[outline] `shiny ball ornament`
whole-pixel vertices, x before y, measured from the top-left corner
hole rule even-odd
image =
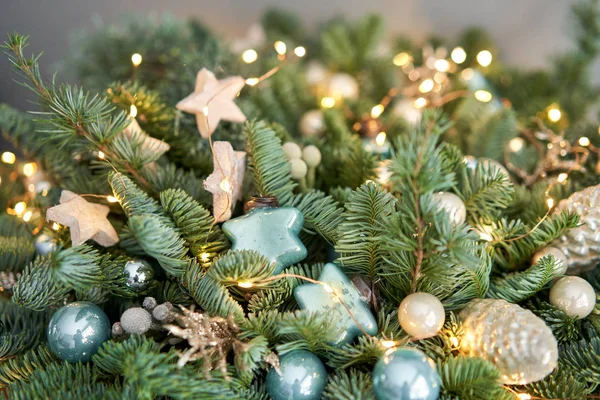
[[[452,222],[456,225],[460,225],[464,223],[466,219],[466,208],[464,202],[456,195],[452,193],[448,192],[439,192],[433,194],[432,201],[437,204],[439,208],[445,210],[448,214]]]
[[[538,317],[529,310],[523,308],[518,305],[499,299],[475,299],[468,303],[466,307],[460,312],[459,316],[463,323],[464,333],[461,342],[461,349],[467,356],[483,358],[496,366],[500,372],[503,383],[511,385],[522,385],[541,380],[552,372],[557,365],[558,355],[558,344],[551,330],[542,319]]]
[[[327,381],[327,374],[324,365],[318,357],[306,350],[298,350],[287,353],[280,357],[280,374],[272,367],[267,375],[266,384],[267,391],[273,400],[316,400],[321,399],[321,395]]]
[[[150,313],[146,310],[142,308],[138,307],[134,307],[126,310],[121,316],[120,323],[121,321],[121,326],[125,332],[132,334],[142,334],[146,332],[151,328],[152,324],[152,317]]]
[[[325,129],[325,125],[323,113],[321,110],[312,110],[305,113],[301,118],[299,122],[299,130],[303,137],[312,137],[320,135]]]
[[[534,254],[531,261],[531,264],[534,265],[542,258],[549,255],[553,256],[556,262],[556,271],[555,271],[557,275],[563,275],[567,270],[567,259],[563,252],[557,248],[552,246],[548,246],[542,249],[541,249]]]
[[[134,292],[138,293],[148,289],[152,281],[154,274],[152,267],[146,262],[142,260],[133,260],[127,262],[124,267],[124,275],[126,278],[126,286]]]
[[[322,157],[320,150],[314,145],[310,145],[305,147],[302,151],[302,158],[306,163],[307,167],[313,168],[319,165],[321,161]]]
[[[293,142],[288,142],[284,144],[283,143],[282,148],[288,160],[300,159],[302,156],[302,151],[299,145]]]
[[[560,279],[551,288],[549,297],[550,303],[570,316],[578,319],[582,319],[588,316],[593,310],[596,304],[596,295],[592,286],[585,280],[579,277],[573,276],[568,276]]]
[[[37,254],[43,256],[49,254],[57,250],[57,244],[54,240],[50,235],[44,233],[37,236],[35,240],[34,246]]]
[[[403,330],[417,340],[428,338],[437,335],[444,324],[445,318],[445,311],[443,305],[437,297],[428,293],[420,292],[410,294],[404,298],[399,307],[398,316],[400,324]]]
[[[307,164],[301,159],[294,159],[290,160],[291,171],[291,175],[293,179],[299,180],[304,178],[307,174],[308,168],[307,169]]]
[[[309,62],[306,69],[306,73],[305,77],[308,84],[312,86],[321,84],[325,82],[329,76],[329,72],[327,68],[320,63],[314,60]]]
[[[337,73],[332,75],[329,79],[328,84],[328,92],[329,96],[334,98],[355,99],[358,97],[359,91],[359,87],[357,82],[355,78],[348,74],[344,73]]]
[[[48,344],[51,351],[61,359],[74,363],[81,361],[85,362],[90,361],[101,345],[111,337],[111,324],[105,313],[97,305],[87,302],[73,302],[56,311],[49,322],[47,333]]]
[[[411,100],[407,99],[403,99],[396,102],[393,107],[392,112],[395,115],[400,116],[406,120],[409,124],[413,125],[417,123],[421,119],[422,113],[422,109],[416,108]]]
[[[388,351],[376,364],[372,374],[373,388],[377,400],[437,400],[439,395],[441,386],[441,379],[432,360],[419,350],[410,348],[401,348],[394,351]]]

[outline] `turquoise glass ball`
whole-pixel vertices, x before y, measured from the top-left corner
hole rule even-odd
[[[432,360],[421,351],[409,348],[401,348],[385,355],[377,363],[372,373],[373,389],[378,400],[438,400],[441,384],[441,380]]]
[[[280,363],[281,375],[279,375],[275,369],[272,367],[267,375],[266,382],[267,391],[273,400],[317,400],[321,398],[321,394],[326,384],[327,378],[327,374],[324,365],[318,357],[308,351],[302,350],[297,350],[286,354],[280,358]]]
[[[80,361],[84,362],[89,361],[101,345],[110,338],[111,327],[110,322],[103,310],[93,303],[85,302],[73,302],[59,309],[52,317],[49,324],[47,334],[48,344],[51,351],[61,359],[74,363]]]

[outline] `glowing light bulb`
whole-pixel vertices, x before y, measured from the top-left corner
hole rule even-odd
[[[16,204],[15,205],[14,210],[17,215],[22,215],[25,211],[26,207],[26,203],[21,201]]]
[[[449,70],[450,66],[449,62],[447,60],[443,59],[439,59],[437,60],[436,60],[434,65],[435,69],[441,72],[445,72]]]
[[[306,51],[305,47],[301,46],[299,46],[294,49],[294,54],[298,57],[304,57],[306,53]]]
[[[492,100],[492,94],[489,92],[485,90],[477,90],[474,94],[475,98],[480,101],[485,103],[488,102]]]
[[[332,97],[323,97],[321,100],[321,106],[324,108],[330,108],[334,107],[336,102],[334,98]]]
[[[244,62],[249,64],[254,62],[256,61],[258,57],[258,53],[254,50],[252,49],[247,49],[249,50],[245,50],[242,54],[242,59]]]
[[[380,342],[383,347],[387,349],[394,347],[396,344],[396,342],[392,340],[381,340],[381,342]]]
[[[419,91],[422,93],[426,93],[431,91],[434,87],[434,83],[432,79],[425,79],[419,86]]]
[[[562,116],[562,115],[561,111],[557,108],[553,106],[554,107],[549,108],[547,112],[548,119],[553,122],[556,122],[560,120]]]
[[[408,64],[411,60],[411,58],[409,54],[405,52],[403,52],[396,54],[393,58],[393,64],[397,66],[402,67]]]
[[[453,347],[458,347],[459,345],[459,341],[457,337],[453,336],[450,339],[450,341]]]
[[[231,185],[228,179],[226,178],[225,178],[220,182],[219,186],[223,191],[228,193],[231,192]]]
[[[426,98],[420,97],[415,100],[413,104],[414,104],[415,108],[419,109],[424,107],[426,106],[428,102]]]
[[[517,396],[518,399],[521,400],[530,400],[532,398],[530,394],[526,393],[518,393]]]
[[[276,51],[279,55],[285,55],[286,51],[287,51],[287,47],[285,43],[281,41],[277,41],[274,43],[274,47]]]
[[[451,54],[451,59],[457,64],[462,64],[466,59],[467,55],[465,51],[462,47],[458,47],[454,48]]]
[[[33,213],[31,212],[33,211],[27,211],[23,216],[23,220],[26,222],[30,221],[31,218]]]
[[[415,70],[410,71],[408,75],[408,77],[411,81],[415,81],[419,79],[420,78],[420,74],[418,70],[414,69]]]
[[[101,159],[105,159],[105,155],[104,152],[100,151],[98,151],[98,158]]]
[[[60,225],[58,223],[54,222],[52,226],[52,229],[56,231],[58,231],[60,229]]]
[[[209,261],[209,253],[203,252],[200,256],[201,261],[205,263]]]
[[[492,61],[492,53],[487,50],[483,50],[478,53],[476,57],[477,61],[481,66],[486,67],[490,65]]]
[[[326,292],[333,293],[333,289],[330,285],[326,284],[323,284],[324,289]]]
[[[462,79],[466,80],[467,81],[471,80],[474,76],[474,72],[471,68],[467,68],[462,71],[461,74]]]
[[[550,210],[554,205],[554,199],[552,198],[548,198],[547,201],[547,205]]]
[[[250,86],[254,86],[259,83],[259,79],[257,78],[250,78],[246,79],[245,83]]]
[[[590,145],[590,141],[589,138],[585,137],[580,137],[578,141],[579,145],[586,147]]]
[[[248,281],[242,281],[238,283],[238,286],[244,288],[249,288],[253,287],[253,283]]]
[[[514,153],[518,152],[522,150],[525,144],[525,140],[519,137],[515,138],[511,139],[508,144],[509,148],[510,151]]]
[[[15,160],[16,162],[16,157],[14,153],[10,152],[3,152],[1,158],[2,162],[8,164],[14,164]]]
[[[134,67],[138,67],[142,62],[142,55],[138,53],[134,53],[131,57],[131,61]]]
[[[386,138],[386,132],[381,132],[376,136],[375,140],[376,144],[381,147],[382,146],[385,144]]]
[[[208,116],[209,111],[208,106],[204,106],[202,109],[202,112],[205,117],[209,117]]]
[[[138,112],[137,108],[133,103],[130,107],[130,114],[129,112],[130,117],[134,118],[136,117]]]
[[[377,104],[379,105],[374,106],[371,111],[371,117],[373,118],[377,118],[382,114],[384,110],[384,106],[381,104]]]
[[[110,203],[114,203],[118,202],[118,199],[116,197],[112,196],[108,195],[110,196],[107,196],[107,201]]]
[[[32,176],[36,173],[37,169],[37,164],[35,163],[28,163],[23,166],[23,174],[28,177],[30,177]]]
[[[562,183],[566,181],[568,177],[568,174],[566,173],[560,173],[557,178],[557,181],[560,183]]]

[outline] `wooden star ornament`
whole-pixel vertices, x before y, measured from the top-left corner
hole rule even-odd
[[[149,159],[153,160],[157,159],[170,149],[169,144],[163,141],[150,136],[145,132],[144,132],[135,118],[131,118],[131,121],[127,128],[122,133],[129,139],[139,144],[141,150]]]
[[[59,205],[52,207],[47,210],[46,217],[48,221],[53,221],[69,227],[73,246],[78,246],[91,239],[103,246],[108,247],[120,242],[116,231],[106,217],[110,210],[108,206],[88,202],[82,197],[68,190],[63,190],[61,194]]]
[[[204,188],[213,194],[213,210],[216,221],[221,222],[226,221],[230,219],[235,205],[242,197],[242,186],[245,170],[245,161],[246,153],[242,151],[234,151],[230,143],[225,141],[218,141],[213,144],[214,157],[213,155],[214,172],[204,181]]]
[[[223,120],[240,123],[246,121],[246,117],[233,101],[237,96],[240,91],[245,85],[245,80],[239,76],[229,77],[222,80],[217,80],[213,73],[204,68],[197,73],[195,91],[184,99],[177,103],[176,108],[185,112],[196,114],[198,128],[203,138],[207,138],[212,134],[221,120]]]

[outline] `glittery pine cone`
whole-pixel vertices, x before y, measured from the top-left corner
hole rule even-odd
[[[500,370],[504,384],[526,384],[540,380],[551,373],[557,365],[558,350],[556,341],[550,328],[538,317],[528,310],[524,309],[517,305],[498,299],[476,299],[469,303],[460,315],[465,331],[461,344],[464,352],[470,356],[482,358],[494,364]]]
[[[561,250],[567,258],[568,269],[567,274],[572,275],[593,268],[600,259],[600,185],[589,187],[572,195],[567,199],[562,200],[557,206],[555,212],[568,211],[578,213],[581,217],[580,222],[583,223],[581,226],[570,230],[564,235],[554,241],[551,245]]]

